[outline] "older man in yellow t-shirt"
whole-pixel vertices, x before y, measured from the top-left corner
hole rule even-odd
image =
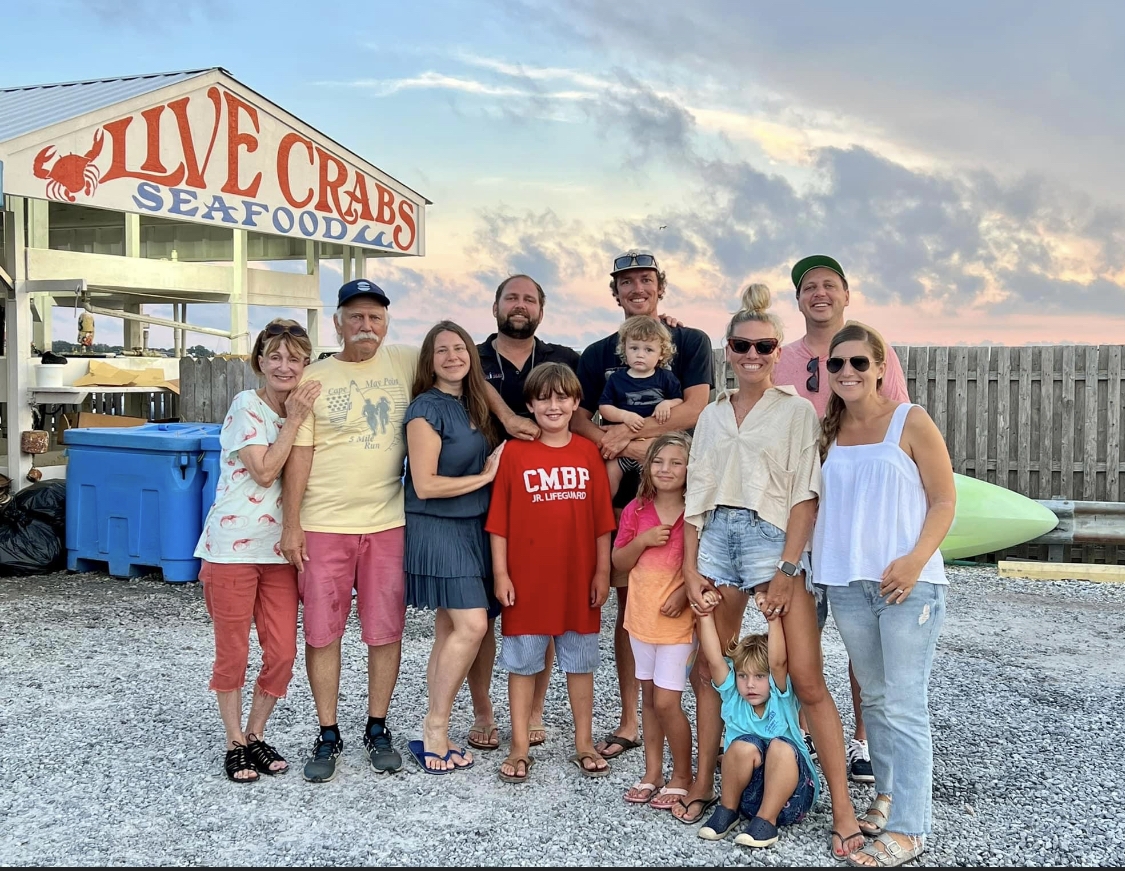
[[[340,287],[334,322],[343,350],[308,367],[303,376],[323,385],[312,411],[301,426],[283,474],[283,520],[282,553],[297,569],[303,612],[307,671],[321,730],[303,770],[306,781],[331,781],[343,743],[337,720],[342,638],[350,612],[354,589],[363,642],[368,646],[368,719],[363,740],[370,763],[378,774],[398,771],[403,764],[385,721],[399,669],[405,616],[403,560],[404,509],[402,479],[406,451],[403,423],[418,362],[418,349],[386,344],[390,300],[380,287],[367,279],[356,279]]]

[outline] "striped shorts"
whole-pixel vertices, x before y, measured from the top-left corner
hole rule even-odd
[[[547,635],[503,635],[500,662],[507,671],[517,675],[531,676],[543,671],[546,649],[551,637]],[[581,634],[571,630],[561,635],[554,637],[557,663],[563,673],[593,673],[600,664],[599,635],[595,633]]]

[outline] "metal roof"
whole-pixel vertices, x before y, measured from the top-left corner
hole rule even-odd
[[[220,67],[194,70],[85,81],[50,84],[0,89],[0,143],[31,132],[200,75]]]

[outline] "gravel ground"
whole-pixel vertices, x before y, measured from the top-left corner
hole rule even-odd
[[[120,581],[97,573],[0,579],[0,863],[15,865],[414,865],[830,866],[826,801],[769,851],[705,842],[663,812],[624,804],[620,795],[643,770],[640,749],[619,757],[609,778],[584,780],[569,763],[565,681],[557,675],[548,698],[548,743],[533,751],[538,761],[529,786],[510,786],[496,779],[501,753],[479,753],[473,770],[443,778],[426,776],[409,760],[401,773],[381,779],[366,764],[360,740],[367,700],[363,650],[351,626],[345,640],[340,715],[346,745],[334,783],[306,784],[297,773],[245,787],[230,784],[222,773],[222,730],[208,685],[212,639],[199,584],[169,585],[154,577]],[[1125,586],[999,579],[992,568],[952,568],[948,616],[933,672],[931,704],[935,735],[934,833],[925,860],[931,865],[1123,865],[1125,818],[1119,811],[1125,791],[1111,769],[1121,758],[1121,711],[1125,706]],[[408,617],[402,671],[390,714],[398,745],[418,736],[425,705],[424,674],[433,618],[412,612]],[[300,658],[291,691],[271,720],[270,740],[299,767],[315,734],[315,713]],[[602,647],[606,660],[597,675],[596,735],[615,726],[610,604],[603,613]],[[829,685],[849,721],[845,654],[830,618],[824,637]],[[455,709],[454,736],[463,739],[472,719],[465,689]],[[498,672],[492,688],[504,742],[507,716],[503,676]],[[863,808],[872,791],[853,785],[853,800]]]

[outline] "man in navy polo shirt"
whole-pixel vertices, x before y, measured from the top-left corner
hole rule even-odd
[[[534,335],[543,317],[545,294],[541,286],[528,275],[518,274],[506,278],[497,288],[493,309],[498,329],[477,346],[485,378],[489,386],[488,399],[498,433],[521,439],[534,439],[540,434],[523,399],[523,387],[529,373],[538,364],[559,362],[577,371],[579,356],[572,348],[542,341]],[[468,676],[475,720],[468,736],[469,744],[481,750],[498,747],[499,739],[489,692],[496,651],[494,621],[499,612],[498,605],[489,611],[489,626]],[[545,669],[536,675],[529,741],[532,747],[546,741],[543,712],[554,656],[554,644],[550,642],[545,655]]]
[[[618,336],[615,332],[585,348],[580,358],[578,371],[583,393],[582,405],[572,419],[571,429],[597,443],[604,458],[612,459],[623,455],[642,462],[650,439],[667,431],[692,429],[708,400],[713,384],[713,362],[711,340],[703,330],[678,325],[669,327],[676,350],[671,362],[671,372],[677,376],[683,389],[684,402],[672,409],[669,419],[662,425],[650,416],[639,433],[622,424],[595,425],[592,420],[608,375],[626,364],[617,355]],[[618,609],[615,627],[614,650],[622,707],[619,726],[596,747],[605,758],[612,758],[640,744],[637,702],[639,690],[630,642],[623,625],[628,589],[628,573],[614,572],[611,582],[617,592]],[[609,289],[625,318],[637,315],[658,316],[658,306],[666,291],[666,279],[652,252],[634,249],[614,258]],[[613,502],[618,512],[635,496],[639,482],[639,473],[626,473]]]

